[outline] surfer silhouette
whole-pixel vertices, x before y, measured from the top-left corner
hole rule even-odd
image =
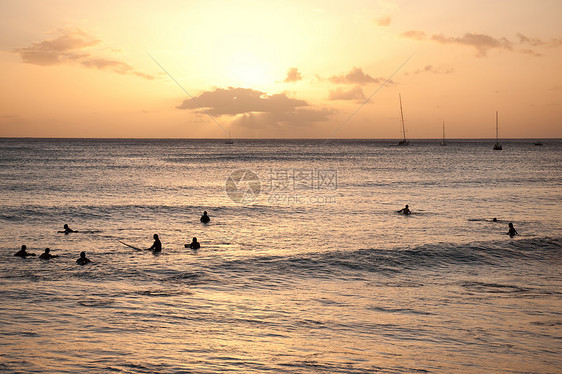
[[[65,229],[63,231],[59,231],[59,233],[64,233],[66,235],[70,233],[76,232],[78,231],[73,230],[70,228],[69,228],[68,224],[64,224],[63,228]]]
[[[204,211],[202,217],[201,215],[200,221],[205,224],[210,222],[210,218],[207,214],[207,211]]]
[[[76,263],[80,265],[85,265],[91,262],[87,257],[86,259],[86,255],[84,251],[83,250],[80,254],[79,260],[78,258],[76,261]]]
[[[162,249],[162,245],[157,234],[154,234],[153,238],[155,240],[153,244],[148,250],[152,250],[154,252],[160,252]]]
[[[185,246],[186,248],[190,248],[191,249],[196,250],[200,248],[200,243],[198,242],[196,237],[193,237],[192,242],[188,245],[187,243]]]
[[[408,205],[404,205],[406,206],[402,209],[396,212],[401,213],[403,213],[401,214],[407,215],[411,214],[411,212]]]
[[[513,225],[514,224],[510,222],[508,225],[509,226],[509,230],[507,234],[511,237],[512,237],[518,234],[518,233],[515,229]]]
[[[50,254],[50,249],[48,248],[46,248],[44,252],[38,258],[47,260],[49,259],[58,257],[58,255],[54,255]]]
[[[27,247],[24,245],[22,245],[21,249],[13,255],[20,257],[25,258],[28,256],[36,256],[36,254],[35,253],[31,253],[27,252]]]

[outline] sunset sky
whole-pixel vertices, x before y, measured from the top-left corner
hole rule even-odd
[[[146,1],[0,0],[0,137],[142,137],[225,138],[230,130],[233,138],[401,138],[399,92],[402,96],[408,138],[439,138],[444,120],[447,138],[490,138],[495,136],[495,110],[499,111],[501,138],[531,138],[562,137],[562,0],[508,0],[324,1]]]

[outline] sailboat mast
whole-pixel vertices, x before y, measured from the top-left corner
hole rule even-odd
[[[402,128],[404,142],[405,140],[406,142],[405,131],[404,119],[403,112],[401,97],[401,94],[399,94],[400,108],[401,112],[401,116]]]
[[[444,122],[443,120],[442,131],[442,139],[444,143],[445,140],[445,129]]]
[[[497,144],[499,140],[498,135],[498,111],[496,111],[496,142]]]

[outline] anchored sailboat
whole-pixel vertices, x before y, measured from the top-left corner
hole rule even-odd
[[[401,146],[407,146],[409,145],[409,141],[406,139],[405,132],[405,128],[403,112],[401,96],[399,93],[400,108],[401,112],[401,121],[402,127],[403,139],[399,141],[398,145]]]
[[[445,140],[445,129],[444,122],[443,120],[442,133],[442,141],[440,143],[441,146],[446,146],[447,144]]]
[[[232,138],[230,130],[229,131],[229,137],[225,142],[225,144],[234,144],[234,142]]]
[[[496,142],[493,147],[493,150],[502,150],[502,146],[499,142],[498,133],[498,113],[496,110]]]

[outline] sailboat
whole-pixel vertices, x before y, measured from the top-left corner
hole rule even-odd
[[[232,138],[230,130],[229,131],[229,137],[225,142],[225,144],[234,144],[234,142]]]
[[[445,140],[445,131],[444,120],[443,122],[442,133],[443,133],[442,137],[442,141],[440,143],[441,146],[446,146],[447,144]]]
[[[496,110],[496,142],[493,147],[493,150],[502,150],[502,146],[499,142],[498,137],[498,113]]]
[[[399,93],[400,108],[401,112],[401,121],[402,127],[403,139],[399,141],[398,145],[401,146],[407,146],[409,145],[409,141],[406,138],[405,133],[405,129],[403,112],[401,96]]]

